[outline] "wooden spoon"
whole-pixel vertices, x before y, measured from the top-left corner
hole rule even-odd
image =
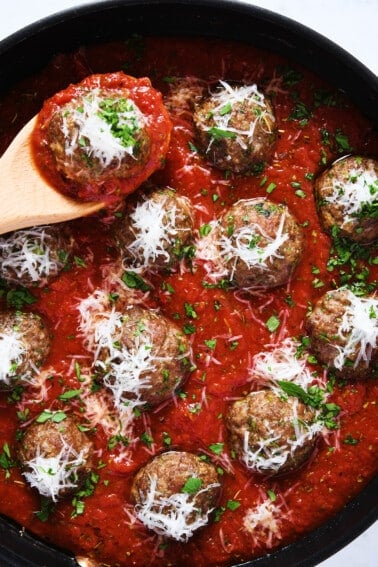
[[[24,127],[15,138],[0,159],[0,234],[22,228],[45,224],[56,223],[92,214],[103,208],[106,204],[99,202],[78,202],[63,195],[53,188],[42,176],[38,170],[33,158],[30,138],[36,122],[35,116]]]

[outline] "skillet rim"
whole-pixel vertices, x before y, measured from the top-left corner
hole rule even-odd
[[[149,19],[161,24],[169,11],[173,11],[165,24],[177,23],[179,13],[187,30],[185,35],[218,37],[221,29],[223,39],[234,39],[274,51],[280,50],[283,55],[310,69],[343,90],[374,124],[378,125],[378,78],[369,69],[341,47],[320,34],[293,20],[263,8],[233,0],[106,0],[67,9],[54,14],[29,25],[0,41],[0,88],[4,91],[10,88],[21,68],[25,77],[45,66],[56,52],[70,51],[85,43],[111,40],[114,33],[95,32],[98,23],[102,26],[118,12],[134,13],[137,29],[142,28],[148,15],[141,15],[147,7],[150,11]],[[338,514],[309,534],[269,555],[236,565],[233,567],[312,567],[342,548],[369,527],[378,517],[378,504],[371,506],[378,487],[378,480],[376,476],[357,497],[343,508]],[[10,521],[0,518],[0,557],[4,567],[40,567],[42,561],[52,561],[55,567],[72,567],[78,565],[72,558],[24,533]],[[78,22],[90,21],[84,36],[78,36]],[[71,25],[76,33],[73,39],[64,36]],[[185,31],[165,32],[154,35],[183,35]],[[252,29],[257,35],[252,39],[245,39]],[[235,22],[241,24],[239,29],[227,29]],[[56,47],[49,43],[52,37],[60,43]],[[327,68],[322,68],[323,56],[327,56]],[[214,31],[205,28],[205,24],[209,27],[210,17]],[[37,63],[33,59],[37,53],[41,56]],[[265,44],[270,41],[274,43],[274,48]],[[188,29],[193,23],[196,29]],[[28,49],[34,42],[34,49]],[[227,24],[223,19],[227,15]]]

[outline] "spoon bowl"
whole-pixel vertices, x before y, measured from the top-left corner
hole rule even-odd
[[[57,223],[90,215],[97,212],[106,205],[102,202],[78,202],[63,195],[44,179],[37,167],[33,157],[31,143],[31,134],[35,126],[37,118],[35,116],[22,128],[0,159],[0,198],[2,202],[0,221],[0,235],[13,230],[39,225]]]

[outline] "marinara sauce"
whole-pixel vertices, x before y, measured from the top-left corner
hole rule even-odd
[[[306,239],[305,253],[288,286],[250,296],[223,285],[207,285],[204,267],[191,255],[178,272],[149,277],[150,290],[142,301],[174,319],[191,338],[195,370],[173,401],[135,416],[130,440],[117,433],[116,416],[111,430],[111,409],[101,418],[93,402],[103,395],[102,385],[83,380],[91,356],[78,332],[78,303],[100,285],[116,256],[111,237],[117,212],[72,222],[78,251],[70,267],[45,288],[29,290],[35,302],[21,307],[44,315],[53,336],[52,350],[45,366],[49,371],[48,378],[22,390],[1,393],[0,402],[0,511],[37,535],[80,557],[90,557],[104,565],[139,566],[231,565],[259,556],[297,539],[327,520],[360,492],[377,471],[377,387],[373,377],[361,382],[329,381],[330,401],[340,407],[339,426],[320,439],[311,461],[300,470],[283,478],[267,479],[249,472],[238,462],[228,444],[224,418],[229,402],[251,391],[250,366],[254,355],[288,337],[304,337],[306,315],[319,296],[345,281],[375,288],[376,274],[373,245],[352,264],[341,259],[341,249],[320,228],[313,195],[313,178],[335,159],[349,153],[378,157],[377,139],[369,122],[342,94],[316,76],[277,55],[245,45],[216,40],[135,37],[128,41],[84,48],[75,53],[59,56],[36,77],[24,80],[0,101],[1,146],[4,150],[19,128],[57,91],[93,73],[106,73],[121,69],[137,77],[149,77],[154,87],[162,92],[173,123],[172,135],[164,167],[152,180],[156,185],[172,187],[192,200],[196,221],[196,238],[201,238],[201,228],[238,199],[262,196],[288,205],[304,228]],[[196,152],[190,111],[177,110],[172,94],[175,86],[183,78],[210,87],[219,80],[255,83],[272,99],[278,123],[278,136],[272,160],[244,176],[217,171]],[[216,464],[223,494],[210,524],[184,543],[161,539],[135,521],[129,496],[134,473],[156,454],[169,449],[193,451]],[[24,427],[45,409],[74,413],[83,425],[87,424],[99,458],[88,490],[49,509],[36,492],[28,487],[15,460],[17,441]],[[59,398],[65,391],[80,389],[81,395],[67,400]],[[311,362],[314,372],[325,372],[315,361]],[[274,316],[274,329],[267,323]],[[4,287],[4,305],[9,294]]]

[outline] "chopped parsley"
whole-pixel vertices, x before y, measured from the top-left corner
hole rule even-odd
[[[58,397],[60,400],[67,401],[77,397],[82,393],[82,390],[81,389],[78,389],[74,390],[68,390],[59,395]]]
[[[327,392],[318,386],[309,386],[306,390],[297,384],[289,381],[278,381],[278,385],[280,386],[284,393],[290,396],[298,398],[300,401],[309,406],[320,411],[319,420],[329,429],[337,429],[339,426],[337,421],[337,417],[340,411],[340,407],[334,403],[325,401]]]
[[[41,521],[46,522],[54,511],[55,510],[55,506],[53,501],[49,498],[44,496],[41,496],[40,503],[40,510],[35,512],[34,511],[34,515]]]
[[[145,282],[143,278],[133,271],[125,271],[121,278],[124,283],[131,289],[137,289],[146,292],[151,289],[149,285]]]
[[[280,324],[280,320],[277,316],[273,315],[267,320],[266,325],[266,327],[269,331],[273,333],[274,332],[278,329],[281,323]]]
[[[345,237],[340,236],[338,227],[334,226],[331,233],[332,239],[332,244],[327,264],[327,270],[331,273],[338,269],[339,280],[336,284],[337,288],[343,286],[349,288],[356,296],[362,296],[373,292],[377,287],[377,282],[369,281],[370,272],[369,265],[374,265],[378,264],[378,248],[376,244],[368,246],[364,246]]]
[[[99,115],[106,123],[110,125],[113,136],[119,140],[123,146],[127,148],[137,146],[138,142],[137,141],[136,135],[140,130],[139,122],[137,114],[137,108],[131,100],[124,98],[115,99],[111,98],[107,98],[99,101]]]
[[[12,459],[10,449],[8,443],[4,443],[3,446],[2,451],[0,454],[0,468],[2,468],[5,472],[5,477],[6,479],[10,477],[10,469],[16,466],[16,462]]]
[[[289,120],[293,121],[294,120],[298,120],[302,127],[307,125],[308,121],[311,117],[311,113],[310,109],[306,106],[304,102],[296,100],[295,104],[289,116]]]
[[[200,478],[196,477],[190,477],[185,483],[181,490],[181,492],[189,494],[195,494],[201,489],[203,482]]]
[[[77,491],[72,500],[73,512],[72,510],[71,517],[74,518],[84,513],[85,507],[85,503],[84,498],[91,496],[94,492],[99,479],[99,475],[92,471],[89,477],[85,480],[84,487]]]
[[[57,411],[53,412],[49,410],[45,410],[36,418],[36,422],[39,423],[44,423],[47,421],[51,421],[54,423],[59,423],[63,421],[67,418],[67,414],[65,412],[61,411]]]
[[[223,452],[224,444],[225,443],[218,442],[220,443],[216,443],[209,445],[209,448],[214,454],[219,455]]]
[[[14,289],[10,289],[6,294],[6,301],[7,307],[11,308],[15,308],[17,310],[22,310],[26,306],[34,304],[37,300],[31,293],[28,289],[20,286]]]

